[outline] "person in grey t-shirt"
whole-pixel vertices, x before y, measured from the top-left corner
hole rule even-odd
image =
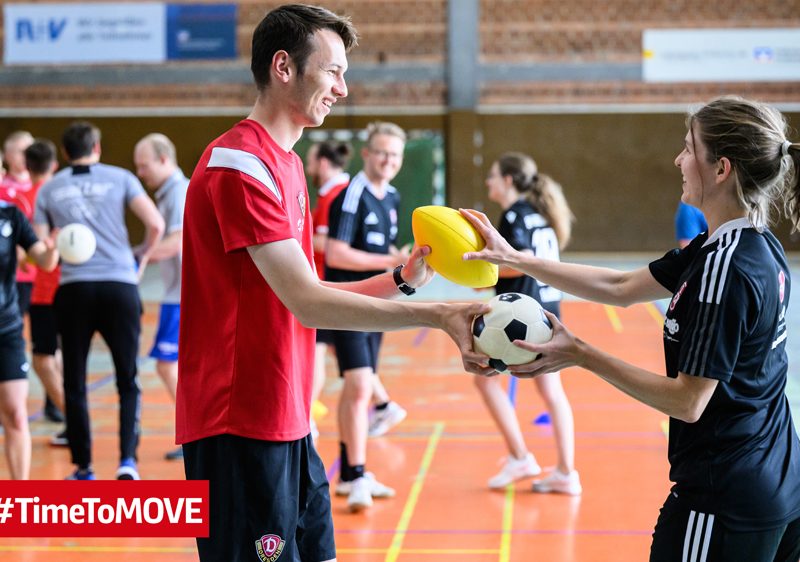
[[[158,262],[165,290],[160,309],[159,323],[150,357],[156,358],[156,370],[174,401],[176,396],[178,369],[178,344],[180,308],[183,217],[186,194],[189,181],[178,167],[174,144],[163,134],[153,133],[147,135],[136,144],[133,157],[137,174],[147,188],[154,191],[158,209],[165,221],[166,227],[165,236],[156,246],[150,257],[150,261]],[[167,460],[183,460],[183,451],[180,446],[165,454]]]
[[[164,221],[137,178],[128,170],[100,163],[100,130],[88,122],[75,122],[68,126],[62,137],[62,146],[70,164],[39,190],[34,216],[35,229],[40,237],[46,237],[51,227],[61,228],[72,223],[80,223],[91,229],[97,241],[95,253],[89,260],[77,265],[63,262],[59,288],[55,300],[58,329],[62,343],[67,437],[75,470],[67,479],[93,480],[91,436],[86,383],[88,354],[93,334],[99,331],[109,348],[113,359],[120,402],[120,463],[116,473],[116,479],[139,479],[136,458],[140,430],[139,425],[141,391],[138,384],[136,363],[140,331],[141,304],[138,293],[139,276],[131,249],[125,219],[127,208],[145,225],[145,239],[141,262],[145,265],[164,231]]]

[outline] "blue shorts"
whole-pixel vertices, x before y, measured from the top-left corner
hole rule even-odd
[[[158,329],[155,338],[154,344],[149,356],[162,361],[174,362],[178,360],[178,344],[180,313],[180,304],[161,304]]]

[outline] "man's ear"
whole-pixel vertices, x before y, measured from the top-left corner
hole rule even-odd
[[[271,69],[272,74],[282,83],[287,83],[293,74],[294,72],[294,68],[291,57],[285,50],[280,50],[275,53],[272,60]]]

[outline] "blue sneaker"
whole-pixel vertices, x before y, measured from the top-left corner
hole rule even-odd
[[[140,476],[138,472],[135,460],[131,458],[126,458],[121,461],[116,473],[116,480],[140,480]]]
[[[67,480],[96,480],[95,474],[91,468],[78,468],[71,474],[64,479]]]

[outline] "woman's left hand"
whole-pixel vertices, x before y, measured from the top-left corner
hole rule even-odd
[[[553,328],[553,335],[550,341],[542,344],[536,344],[517,339],[514,343],[518,347],[541,354],[536,359],[526,364],[508,366],[509,372],[513,375],[520,378],[532,378],[542,374],[560,371],[561,369],[581,364],[583,359],[578,339],[560,322],[556,316],[547,311],[544,311]]]

